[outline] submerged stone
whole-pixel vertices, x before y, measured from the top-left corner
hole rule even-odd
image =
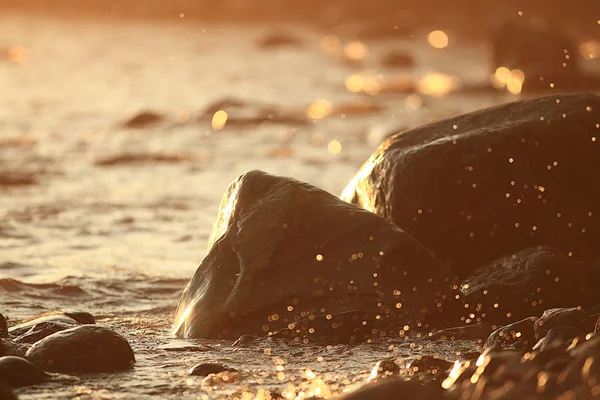
[[[229,372],[233,372],[236,370],[220,364],[210,363],[204,363],[202,364],[198,364],[194,366],[190,369],[190,375],[199,376],[207,376],[211,374],[217,374],[225,371]]]
[[[575,258],[590,259],[599,256],[600,221],[600,166],[597,162],[600,156],[600,97],[590,94],[556,95],[506,104],[462,115],[399,133],[387,139],[363,166],[343,192],[342,199],[365,208],[393,222],[427,247],[462,276],[491,261],[525,248],[541,245],[554,245]]]
[[[26,358],[46,371],[69,373],[90,373],[111,372],[129,369],[133,367],[135,360],[134,354],[128,342],[119,334],[104,327],[95,325],[83,325],[55,333],[35,343],[26,353]]]
[[[267,336],[285,328],[290,336],[326,340],[343,332],[349,340],[363,340],[375,336],[398,335],[404,325],[416,327],[427,317],[434,317],[439,313],[440,293],[447,289],[449,273],[431,252],[395,225],[369,212],[344,202],[329,193],[297,180],[270,175],[260,171],[251,171],[241,176],[229,186],[223,198],[217,219],[209,239],[209,251],[182,295],[176,314],[174,327],[177,334],[186,337],[236,338],[244,334]]]
[[[460,288],[461,302],[465,304],[462,310],[464,316],[471,314],[486,321],[498,324],[505,324],[534,315],[540,315],[543,310],[554,307],[564,307],[595,304],[594,274],[585,263],[575,261],[551,248],[541,247],[526,249],[499,259],[476,270],[471,277],[465,279]],[[540,318],[537,323],[542,323]]]
[[[355,391],[343,396],[337,399],[344,400],[367,400],[376,399],[380,400],[415,399],[440,399],[444,397],[444,391],[438,382],[422,383],[416,380],[404,380],[400,378],[390,377],[366,385]]]
[[[22,357],[10,356],[5,356],[0,358],[0,382],[9,387],[16,388],[43,383],[50,377],[38,367]]]

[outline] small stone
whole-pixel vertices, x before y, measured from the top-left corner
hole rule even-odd
[[[410,54],[402,52],[393,52],[386,55],[381,61],[384,66],[389,67],[395,68],[410,67],[414,66],[414,59]]]
[[[71,324],[67,324],[60,321],[46,321],[33,325],[30,330],[19,336],[14,339],[14,342],[19,343],[27,343],[32,344],[54,333],[64,330],[69,329],[73,327]]]
[[[272,32],[261,38],[257,43],[258,47],[262,49],[271,49],[285,47],[295,47],[301,45],[302,43],[299,39],[295,37],[290,34],[282,32]]]
[[[142,111],[123,123],[124,127],[133,129],[144,128],[151,125],[158,123],[164,119],[163,115],[156,113],[152,111]]]
[[[55,333],[35,343],[26,353],[26,358],[46,371],[69,373],[89,373],[112,372],[132,368],[135,362],[134,354],[128,342],[120,335],[104,327],[95,325],[83,325]]]
[[[24,358],[13,356],[5,356],[0,358],[0,382],[9,387],[16,388],[43,383],[50,377],[35,365]]]
[[[63,326],[63,329],[74,327],[83,324],[94,324],[95,322],[94,317],[87,312],[79,310],[55,310],[35,316],[24,321],[19,324],[14,326],[9,329],[10,336],[15,337],[21,336],[31,330],[34,326],[42,323],[49,322],[56,324],[55,328],[58,326]],[[37,330],[40,330],[45,326],[41,325]],[[45,327],[50,329],[50,324]]]
[[[217,374],[225,371],[232,372],[236,370],[225,366],[221,364],[211,363],[201,363],[203,364],[198,364],[192,367],[189,372],[190,375],[199,376],[207,376],[211,374]]]

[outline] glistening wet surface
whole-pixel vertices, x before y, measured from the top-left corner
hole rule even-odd
[[[218,398],[266,398],[277,392],[287,398],[330,397],[364,383],[376,361],[417,354],[436,354],[450,361],[475,348],[475,342],[429,342],[411,335],[355,346],[305,346],[278,340],[259,339],[242,348],[229,342],[175,339],[170,333],[173,314],[181,292],[206,252],[206,244],[223,191],[236,176],[254,168],[303,180],[337,195],[387,134],[434,120],[517,99],[507,92],[452,92],[456,87],[489,81],[484,46],[449,34],[448,46],[443,48],[424,31],[415,33],[414,39],[361,42],[299,26],[273,27],[144,22],[68,20],[4,14],[0,18],[0,83],[4,96],[0,97],[0,311],[13,322],[56,308],[80,308],[93,313],[98,321],[127,337],[138,359],[134,370],[118,374],[83,375],[18,390],[21,399]],[[200,362],[222,363],[239,371],[225,380],[188,376],[189,367]],[[274,31],[298,40],[276,49],[259,47],[260,40]],[[384,67],[381,60],[393,50],[414,60],[414,67]]]

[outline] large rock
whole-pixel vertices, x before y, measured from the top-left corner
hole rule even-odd
[[[30,335],[34,333],[39,336],[39,339],[60,330],[71,328],[83,324],[94,324],[95,320],[93,316],[87,312],[79,310],[55,310],[32,317],[12,327],[8,331],[11,337],[19,337],[26,334]],[[34,343],[30,341],[22,340],[23,342]]]
[[[462,283],[460,288],[461,296],[460,302],[465,303],[463,310],[464,316],[472,313],[477,317],[489,322],[502,325],[534,315],[541,315],[544,310],[555,307],[566,307],[589,306],[595,303],[595,283],[593,273],[585,263],[576,261],[546,246],[526,249],[500,259],[478,269]]]
[[[24,358],[13,356],[0,357],[0,383],[12,388],[15,388],[42,383],[48,380],[49,376],[39,368]]]
[[[289,336],[328,339],[341,335],[346,340],[362,340],[373,336],[398,335],[405,324],[417,329],[426,316],[439,314],[440,293],[446,290],[448,271],[432,253],[395,225],[371,213],[342,201],[329,193],[297,180],[270,175],[260,171],[251,171],[241,176],[230,185],[223,198],[217,219],[209,239],[209,251],[182,295],[176,314],[174,327],[177,334],[186,337],[236,338],[243,334],[265,335],[284,329]]]
[[[134,353],[125,338],[105,327],[94,325],[84,325],[54,333],[35,343],[26,353],[27,359],[46,371],[66,373],[92,373],[120,371],[132,368],[135,362]]]
[[[496,259],[528,247],[540,245],[555,245],[574,257],[584,259],[597,257],[600,249],[596,244],[600,238],[600,165],[597,161],[600,156],[600,97],[589,94],[557,95],[502,105],[459,116],[396,134],[385,141],[363,166],[343,192],[342,199],[365,208],[395,223],[433,251],[458,273],[463,274]]]

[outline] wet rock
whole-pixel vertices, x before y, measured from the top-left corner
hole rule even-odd
[[[290,330],[290,335],[311,340],[326,339],[343,334],[354,340],[391,335],[398,336],[403,325],[415,326],[426,317],[434,318],[440,313],[437,305],[441,291],[446,290],[448,271],[430,252],[396,226],[371,213],[341,201],[329,193],[293,179],[274,176],[258,171],[252,171],[241,176],[229,186],[223,198],[218,216],[209,239],[209,251],[182,295],[175,317],[175,329],[178,335],[189,337],[213,337],[236,338],[243,334],[264,335],[284,328]]]
[[[158,123],[164,120],[164,116],[155,112],[151,111],[142,111],[132,117],[128,120],[123,123],[123,126],[127,128],[134,129],[146,128],[147,127]]]
[[[7,387],[0,383],[0,399],[3,400],[18,400],[18,397]]]
[[[209,375],[204,378],[201,385],[206,385],[210,386],[228,384],[240,382],[243,378],[239,372],[235,371],[223,371],[218,373]]]
[[[5,356],[0,358],[0,382],[9,387],[16,388],[25,386],[34,385],[45,382],[50,377],[35,365],[23,358],[14,356]]]
[[[0,338],[0,355],[20,356],[24,356],[29,346],[26,344],[17,343],[12,340],[5,338]]]
[[[72,328],[73,326],[72,324],[66,323],[59,321],[48,321],[44,322],[41,322],[32,326],[29,331],[26,332],[18,336],[13,340],[17,343],[27,343],[32,344],[56,332]]]
[[[437,381],[425,384],[417,381],[407,381],[400,378],[391,377],[377,382],[368,384],[355,391],[340,397],[339,400],[369,400],[373,399],[384,400],[397,400],[400,394],[403,398],[410,399],[439,399],[443,397],[444,391]]]
[[[555,326],[547,331],[546,335],[533,346],[533,350],[538,350],[542,351],[549,347],[553,347],[558,346],[563,347],[566,349],[576,337],[585,337],[585,332],[578,328],[570,326]]]
[[[576,307],[574,308],[555,308],[546,310],[539,319],[535,322],[535,334],[538,339],[546,336],[550,329],[560,326],[565,326],[578,328],[587,333],[593,331],[596,319],[590,316],[589,311]]]
[[[397,375],[400,371],[400,366],[392,360],[383,360],[376,363],[376,364],[372,370],[370,375],[369,380],[373,380],[378,378],[385,377],[392,375]]]
[[[207,363],[202,364],[198,364],[192,367],[189,372],[190,375],[199,376],[207,376],[211,374],[217,374],[225,371],[232,372],[236,370],[225,366],[221,364]]]
[[[8,325],[5,317],[1,314],[0,315],[0,337],[7,338],[8,336]]]
[[[282,32],[270,32],[259,40],[257,43],[258,47],[262,49],[270,49],[286,47],[296,47],[301,45],[302,41],[296,37],[288,33]]]
[[[594,334],[596,335],[600,335],[600,317],[598,317],[598,318],[595,325]]]
[[[32,335],[31,338],[37,335],[41,338],[58,331],[70,328],[83,324],[94,324],[95,320],[93,316],[87,312],[80,310],[54,310],[28,319],[10,328],[9,331],[10,336],[17,338],[23,335]],[[33,343],[24,338],[21,340],[16,340],[26,343]]]
[[[120,335],[104,327],[95,325],[84,325],[55,333],[35,343],[26,353],[26,358],[44,370],[53,372],[78,373],[112,372],[132,368],[135,362],[134,354],[128,342]]]
[[[462,311],[466,314],[471,313],[489,322],[497,324],[505,324],[537,314],[550,307],[573,306],[593,304],[595,295],[592,283],[592,272],[588,270],[586,265],[570,258],[549,247],[539,247],[523,250],[495,261],[475,271],[473,275],[464,281],[460,289],[462,297],[459,302],[470,305]],[[544,324],[544,316],[535,323],[539,325]]]
[[[586,260],[598,255],[597,243],[600,238],[600,193],[594,189],[600,182],[597,161],[600,151],[596,141],[600,116],[600,97],[589,94],[557,95],[506,104],[440,121],[397,134],[387,139],[363,166],[343,192],[342,199],[362,207],[392,221],[429,248],[461,277],[493,260],[539,244],[554,245],[577,258]]]
[[[410,54],[403,52],[391,52],[386,55],[381,61],[382,65],[386,67],[395,68],[401,68],[412,67],[415,63],[413,58]]]
[[[484,344],[483,350],[501,350],[505,349],[520,350],[525,350],[531,348],[535,341],[534,327],[535,317],[530,317],[520,321],[501,327],[494,331],[488,338]]]

